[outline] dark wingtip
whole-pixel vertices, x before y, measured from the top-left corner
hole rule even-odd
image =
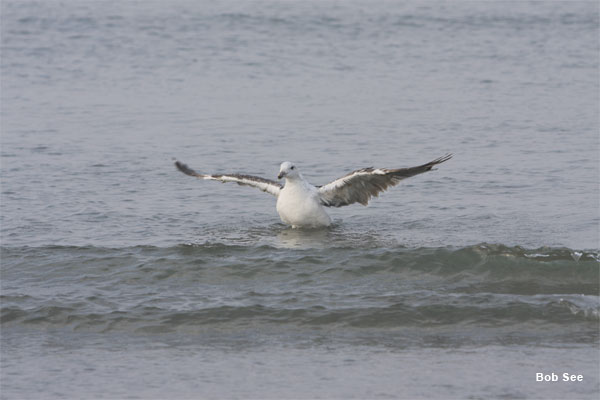
[[[447,153],[447,154],[432,161],[422,166],[425,167],[427,171],[434,170],[435,170],[433,167],[450,159],[453,157],[453,153]]]
[[[178,170],[187,175],[198,177],[202,176],[190,168],[185,164],[178,161],[175,161],[175,165]]]
[[[176,167],[176,168],[182,172],[183,172],[188,169],[187,165],[184,164],[178,161],[174,161],[176,162],[174,163]]]
[[[431,162],[433,164],[439,164],[448,160],[452,158],[453,156],[453,154],[452,153],[448,153],[443,156]]]

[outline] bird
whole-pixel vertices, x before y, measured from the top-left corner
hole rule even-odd
[[[180,161],[175,161],[176,168],[184,174],[206,180],[213,180],[223,182],[233,182],[240,185],[254,187],[272,195],[277,198],[276,209],[282,221],[293,228],[318,228],[327,227],[332,224],[332,220],[326,211],[325,207],[340,207],[358,203],[366,206],[372,197],[376,197],[388,188],[396,185],[402,180],[434,169],[433,167],[452,158],[452,154],[447,154],[434,160],[419,166],[394,169],[369,167],[355,170],[327,184],[320,186],[314,186],[307,181],[294,163],[286,161],[281,164],[277,180],[285,179],[284,185],[272,180],[250,175],[236,174],[202,174],[195,171]]]

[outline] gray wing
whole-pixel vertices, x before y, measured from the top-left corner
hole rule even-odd
[[[357,202],[363,205],[367,205],[372,196],[376,197],[389,187],[397,185],[402,180],[431,170],[434,166],[450,159],[453,154],[447,154],[428,163],[415,167],[395,169],[376,168],[365,168],[354,171],[328,184],[318,188],[320,199],[322,204],[329,207],[339,207],[352,204]]]
[[[214,180],[222,182],[234,182],[240,185],[255,187],[261,190],[277,197],[282,187],[278,182],[250,175],[230,174],[208,175],[198,173],[179,161],[175,161],[175,165],[179,171],[183,172],[184,174],[207,180]]]

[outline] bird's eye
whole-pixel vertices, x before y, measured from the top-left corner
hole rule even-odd
[[[291,169],[294,170],[295,168],[295,166],[292,166]]]

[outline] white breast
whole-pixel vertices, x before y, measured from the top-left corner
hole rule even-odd
[[[287,180],[285,185],[279,194],[277,202],[277,210],[283,222],[294,227],[316,227],[329,226],[331,223],[331,219],[325,211],[324,207],[320,203],[317,190],[302,180]]]

